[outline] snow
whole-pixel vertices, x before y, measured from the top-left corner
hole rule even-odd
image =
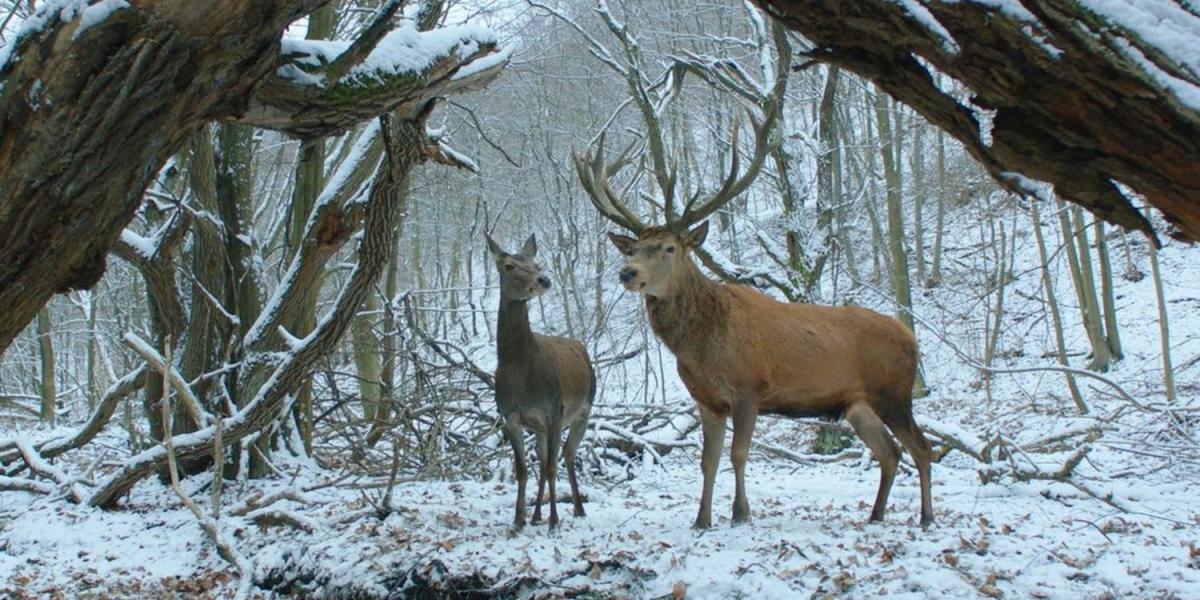
[[[475,54],[483,44],[496,44],[496,34],[486,27],[467,25],[448,27],[420,33],[412,23],[405,23],[383,37],[369,55],[347,74],[347,80],[383,80],[406,74],[419,74],[431,67],[438,59],[456,51],[461,59]],[[278,75],[309,85],[324,84],[323,78],[296,67],[296,63],[315,69],[332,62],[350,47],[350,42],[308,40],[296,38],[283,38],[282,53],[294,63],[280,68]],[[506,49],[496,54],[504,54],[504,59],[497,59],[495,55],[481,59],[486,66],[473,68],[481,70],[507,59],[510,52]]]
[[[13,58],[13,51],[27,38],[37,34],[51,26],[60,19],[63,23],[69,22],[82,10],[87,6],[87,0],[46,0],[38,4],[35,12],[19,26],[12,38],[8,39],[0,49],[0,71],[6,69]]]
[[[878,478],[875,468],[846,463],[793,467],[752,457],[747,475],[754,519],[734,528],[727,517],[733,479],[726,463],[717,479],[714,528],[701,532],[690,529],[700,492],[695,452],[640,470],[633,481],[584,483],[587,517],[574,518],[564,503],[560,531],[549,535],[544,525],[530,525],[516,534],[509,529],[515,485],[501,481],[416,481],[397,484],[389,516],[379,518],[367,499],[380,493],[326,488],[306,494],[313,503],[284,500],[271,505],[311,529],[259,528],[249,521],[264,508],[239,516],[226,509],[218,521],[253,562],[256,583],[302,582],[289,592],[322,596],[387,595],[422,576],[481,577],[489,587],[513,586],[532,596],[537,590],[572,589],[635,597],[660,597],[683,584],[689,598],[791,598],[825,593],[855,597],[982,597],[988,584],[1010,597],[1063,597],[1191,595],[1200,584],[1200,573],[1190,561],[1186,544],[1195,542],[1194,531],[1148,515],[1122,515],[1071,490],[1040,483],[1012,486],[980,484],[971,469],[935,465],[937,526],[925,531],[914,523],[918,502],[915,474],[902,472],[893,491],[888,521],[878,524],[864,523]],[[167,588],[185,580],[228,580],[228,573],[190,514],[163,488],[154,484],[136,490],[123,511],[107,512],[0,492],[0,507],[25,513],[0,534],[7,551],[0,555],[1,586],[26,582],[28,592],[125,589],[137,584]],[[228,485],[226,494],[242,495],[324,484],[310,472],[294,481]],[[208,481],[203,475],[187,481],[192,497],[203,502]]]
[[[954,55],[959,53],[960,49],[953,37],[929,10],[917,0],[891,0],[900,6],[930,32],[937,36],[940,40],[943,50],[948,53]]]
[[[1115,38],[1114,43],[1132,59],[1158,84],[1174,95],[1184,104],[1193,110],[1200,111],[1200,85],[1172,76],[1146,57],[1140,50],[1124,38]]]
[[[78,39],[80,35],[93,26],[98,24],[109,18],[112,14],[121,9],[130,7],[129,3],[125,0],[103,0],[89,6],[82,11],[79,24],[72,36],[73,41]]]
[[[1200,79],[1200,17],[1193,7],[1189,10],[1177,2],[1166,0],[1087,0],[1084,4],[1087,9],[1128,30],[1143,41],[1168,57],[1187,70],[1193,79]]]

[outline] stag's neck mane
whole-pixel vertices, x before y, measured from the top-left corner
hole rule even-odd
[[[669,294],[659,297],[646,296],[646,302],[651,326],[656,334],[673,353],[677,354],[689,348],[695,349],[703,347],[725,322],[729,308],[729,293],[723,286],[706,278],[689,258],[685,267],[674,283]]]
[[[497,346],[498,360],[502,363],[520,361],[530,356],[536,343],[529,321],[527,301],[516,301],[501,297],[497,330]]]

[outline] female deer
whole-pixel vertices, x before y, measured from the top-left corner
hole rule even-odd
[[[557,461],[562,429],[566,427],[569,431],[564,450],[574,506],[574,516],[581,517],[585,514],[578,488],[575,461],[577,449],[585,431],[596,391],[595,374],[584,345],[575,340],[532,333],[529,321],[528,301],[548,291],[552,284],[534,261],[537,251],[535,236],[531,235],[518,255],[506,253],[488,235],[487,243],[496,265],[500,280],[500,302],[497,330],[498,363],[495,377],[496,399],[514,454],[514,470],[519,484],[513,528],[520,529],[525,523],[527,468],[523,434],[526,428],[535,431],[539,458],[538,491],[532,523],[541,521],[541,500],[545,484],[549,487],[549,528],[555,529],[559,522],[556,507],[556,491]]]

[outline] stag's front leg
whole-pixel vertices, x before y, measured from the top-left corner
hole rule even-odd
[[[749,519],[750,513],[746,490],[744,473],[752,437],[755,429],[757,413],[757,407],[752,403],[743,401],[735,404],[733,415],[733,427],[734,431],[731,447],[731,461],[734,469],[736,481],[736,489],[733,507],[733,524],[745,523]]]
[[[700,410],[703,438],[703,444],[701,464],[703,479],[703,486],[699,513],[694,524],[694,528],[703,529],[711,527],[711,513],[713,488],[725,437],[725,418],[719,416],[700,405]]]
[[[514,453],[514,472],[518,485],[518,489],[513,528],[520,531],[525,524],[526,500],[526,485],[528,476],[526,454],[524,442],[524,434],[519,415],[514,414],[505,418],[505,425],[507,434]]]

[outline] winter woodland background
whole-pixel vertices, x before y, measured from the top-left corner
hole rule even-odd
[[[57,296],[0,357],[0,590],[13,597],[269,594],[351,597],[438,593],[608,597],[876,597],[1194,597],[1200,593],[1200,479],[1200,294],[1200,250],[1163,234],[1158,251],[1143,234],[1110,226],[1031,181],[1023,198],[1001,189],[955,140],[856,75],[803,59],[810,44],[738,1],[482,1],[409,3],[397,49],[494,39],[509,64],[487,88],[441,102],[427,123],[445,164],[418,167],[405,182],[393,253],[345,335],[253,434],[227,446],[210,436],[195,443],[219,449],[182,459],[179,492],[151,477],[115,494],[116,511],[91,506],[137,454],[162,445],[161,367],[145,368],[169,347],[180,386],[171,385],[176,441],[245,407],[318,322],[330,315],[357,266],[355,233],[306,246],[306,227],[323,206],[365,204],[384,147],[377,121],[304,144],[279,133],[232,124],[206,126],[158,175],[95,288]],[[700,491],[698,421],[670,354],[652,335],[640,301],[616,284],[620,257],[603,234],[620,230],[592,206],[572,156],[596,156],[602,132],[604,160],[626,159],[611,185],[647,221],[663,220],[661,165],[677,166],[679,199],[718,193],[738,145],[742,173],[761,145],[762,167],[747,189],[712,214],[706,268],[784,300],[863,305],[887,314],[912,314],[927,392],[914,409],[935,445],[935,528],[917,527],[917,478],[906,456],[885,523],[865,525],[878,471],[845,425],[764,417],[749,462],[752,523],[729,528],[732,475],[725,460],[717,484],[718,525],[702,534],[689,529]],[[494,405],[496,274],[484,242],[485,231],[511,250],[533,232],[554,288],[531,305],[535,330],[583,340],[598,367],[599,393],[581,455],[588,514],[549,536],[541,525],[511,533],[512,459]],[[347,46],[301,40],[351,40],[367,25],[380,2],[344,0],[292,26],[283,49],[319,65]],[[0,1],[6,43],[57,3]],[[295,303],[284,334],[254,332],[256,319],[282,302]],[[326,260],[299,276],[288,268],[300,252],[327,252]],[[1146,209],[1158,232],[1171,228]]]

